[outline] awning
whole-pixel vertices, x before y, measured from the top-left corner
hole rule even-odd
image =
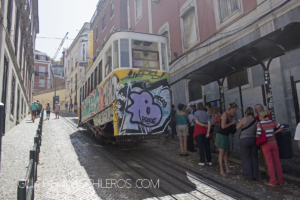
[[[171,82],[171,86],[183,79],[190,79],[198,82],[205,85],[228,76],[235,73],[256,65],[285,54],[287,52],[300,48],[300,25],[300,22],[291,23],[282,28],[281,28],[250,43],[224,56],[210,62],[176,80],[176,81]]]

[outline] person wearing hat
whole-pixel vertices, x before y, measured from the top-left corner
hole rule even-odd
[[[36,103],[36,102],[35,100],[31,106],[32,120],[34,123],[35,121],[36,116],[38,105]]]
[[[192,110],[192,111],[193,116],[196,111],[197,111],[196,106],[194,101],[191,101],[188,105]]]
[[[55,104],[54,108],[55,106],[55,110],[56,120],[58,118],[59,120],[59,115],[60,105],[58,104],[58,100],[57,102],[56,100]]]

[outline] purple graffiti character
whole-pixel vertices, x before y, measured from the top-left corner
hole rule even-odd
[[[143,125],[148,127],[152,127],[158,124],[159,124],[160,121],[162,117],[162,110],[160,106],[154,102],[153,96],[148,92],[144,91],[140,93],[134,92],[129,93],[129,97],[132,102],[132,103],[127,109],[128,112],[132,114],[131,120],[131,123],[139,123]]]

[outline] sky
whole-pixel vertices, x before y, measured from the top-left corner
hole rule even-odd
[[[36,43],[36,50],[40,51],[45,53],[52,58],[55,54],[64,36],[69,32],[68,36],[68,40],[66,40],[57,56],[56,60],[59,60],[62,55],[63,48],[68,48],[72,43],[75,38],[85,22],[90,22],[91,19],[95,11],[98,0],[39,0],[39,34],[37,34]],[[47,37],[47,39],[39,38],[40,37]],[[51,38],[61,38],[59,39],[49,39]]]

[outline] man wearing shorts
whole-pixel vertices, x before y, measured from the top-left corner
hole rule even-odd
[[[60,106],[56,100],[55,109],[56,120],[58,118],[59,120],[59,114]]]
[[[38,106],[35,101],[31,106],[32,117],[33,123],[35,120]]]

